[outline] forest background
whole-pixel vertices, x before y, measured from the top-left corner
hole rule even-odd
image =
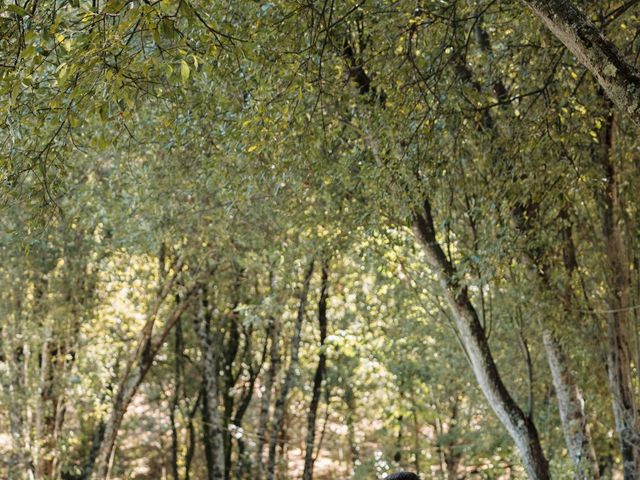
[[[488,0],[275,0],[271,2],[214,0],[0,0],[0,252],[0,477],[14,479],[283,479],[378,478],[397,469],[413,469],[427,478],[636,479],[640,474],[639,364],[640,262],[638,257],[640,158],[636,137],[640,114],[640,6],[638,1]]]

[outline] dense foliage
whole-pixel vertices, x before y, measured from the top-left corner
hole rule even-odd
[[[639,365],[640,241],[640,154],[636,141],[640,83],[635,64],[640,53],[638,1],[484,0],[342,1],[114,0],[0,0],[0,477],[13,479],[166,478],[181,479],[378,478],[397,469],[415,470],[425,478],[636,478],[640,473]]]

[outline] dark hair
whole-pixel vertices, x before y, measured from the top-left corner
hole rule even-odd
[[[414,473],[410,472],[400,472],[398,473],[392,474],[384,478],[386,479],[383,480],[420,480],[418,476]]]

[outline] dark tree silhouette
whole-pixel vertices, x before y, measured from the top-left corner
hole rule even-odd
[[[399,472],[390,475],[384,478],[386,479],[383,480],[419,480],[419,476],[414,473],[410,472]]]

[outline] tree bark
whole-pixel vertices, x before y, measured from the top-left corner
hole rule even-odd
[[[535,426],[530,418],[525,415],[508,392],[501,378],[493,358],[482,326],[475,309],[469,299],[466,289],[460,284],[454,267],[445,255],[437,240],[429,201],[425,199],[422,211],[415,216],[414,231],[425,252],[428,263],[438,276],[451,311],[462,343],[470,360],[473,371],[480,387],[489,404],[507,430],[516,445],[529,478],[537,480],[545,480],[550,478],[548,464],[543,452]]]
[[[276,458],[276,450],[279,436],[283,431],[285,419],[285,409],[289,391],[292,385],[297,370],[299,357],[299,349],[301,340],[302,326],[305,314],[307,299],[312,275],[314,268],[314,261],[312,260],[309,264],[305,274],[300,295],[299,305],[297,315],[291,347],[291,359],[287,370],[275,406],[273,428],[269,444],[269,450],[267,474],[268,480],[274,480],[275,476]]]
[[[568,0],[522,0],[542,21],[549,29],[578,59],[595,77],[609,98],[622,110],[627,113],[636,124],[640,125],[640,72],[631,64],[625,60],[619,51],[588,18],[585,14]]]
[[[188,440],[184,460],[184,480],[190,480],[191,472],[191,466],[194,454],[195,454],[196,440],[196,434],[194,424],[194,419],[197,413],[199,405],[203,396],[201,391],[200,391],[191,409],[188,414],[187,421]]]
[[[326,312],[327,308],[328,288],[328,262],[325,261],[322,266],[321,290],[320,297],[318,304],[318,319],[320,334],[320,351],[317,365],[314,377],[312,391],[312,396],[307,417],[307,432],[305,446],[305,455],[303,475],[303,480],[312,480],[313,476],[315,435],[317,412],[320,399],[322,383],[325,375],[326,365],[326,354],[324,348],[325,341],[327,334],[327,317]]]

